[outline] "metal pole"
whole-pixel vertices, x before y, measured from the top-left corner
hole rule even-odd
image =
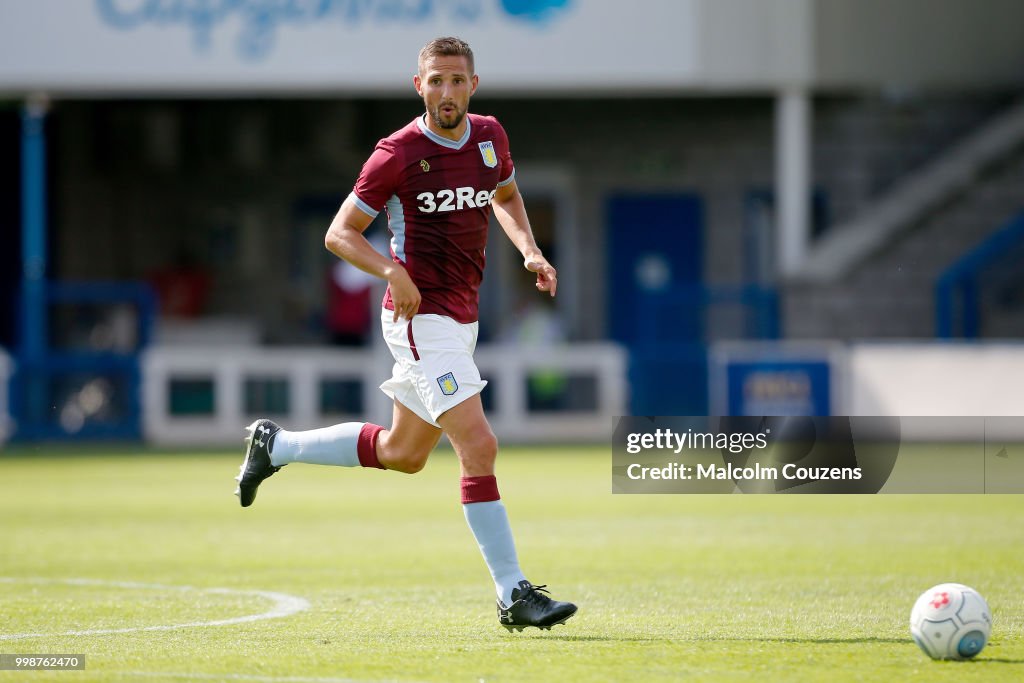
[[[19,354],[23,360],[39,360],[45,353],[47,344],[46,313],[46,281],[47,261],[46,238],[47,228],[46,201],[46,154],[45,121],[49,104],[44,96],[33,96],[26,101],[22,110],[21,152],[22,200],[22,294],[20,317],[20,335]]]
[[[798,272],[806,257],[810,235],[809,215],[811,193],[810,188],[811,110],[810,98],[806,89],[792,86],[779,93],[776,102],[776,250],[778,255],[777,266],[779,274],[784,278]]]
[[[20,406],[15,406],[19,432],[32,434],[37,426],[45,422],[47,414],[47,378],[38,371],[44,367],[48,346],[46,284],[47,267],[46,152],[45,121],[49,106],[48,99],[43,95],[33,95],[27,99],[22,109],[21,122],[22,248],[22,280],[19,319],[18,372],[22,398]]]

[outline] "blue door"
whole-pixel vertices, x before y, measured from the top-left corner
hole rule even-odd
[[[609,198],[607,206],[608,226],[607,260],[609,276],[607,320],[611,337],[628,347],[630,354],[631,413],[638,415],[705,415],[707,410],[707,380],[706,351],[703,341],[703,206],[700,197],[693,194],[618,194]]]

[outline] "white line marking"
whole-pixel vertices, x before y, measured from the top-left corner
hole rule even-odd
[[[229,625],[290,616],[308,609],[311,605],[306,599],[281,593],[264,591],[221,588],[203,588],[199,587],[112,581],[78,578],[64,579],[0,577],[0,583],[54,584],[82,586],[103,586],[128,589],[154,590],[254,596],[270,600],[274,603],[271,609],[262,613],[224,619],[165,625],[108,629],[91,629],[49,633],[0,634],[0,641],[44,637],[67,636],[84,636],[144,632],[166,631],[190,628]]]
[[[173,678],[195,680],[251,681],[261,683],[371,683],[367,680],[359,679],[324,677],[252,675],[244,674],[223,674],[180,672],[156,672],[132,671],[130,672],[109,672],[114,675],[136,678]],[[375,680],[374,683],[387,683],[395,679]]]

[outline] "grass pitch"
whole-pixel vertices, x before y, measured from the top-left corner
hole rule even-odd
[[[88,667],[80,672],[0,672],[0,680],[119,681],[536,681],[787,680],[1013,681],[1024,679],[1024,496],[612,496],[608,448],[504,449],[499,459],[499,484],[511,518],[523,567],[533,582],[550,584],[553,596],[578,602],[579,615],[552,631],[509,634],[497,624],[490,581],[460,510],[455,456],[441,449],[418,476],[292,464],[262,486],[254,507],[242,510],[232,493],[241,453],[87,454],[34,450],[0,454],[0,653],[85,653]],[[945,580],[967,583],[986,596],[995,616],[992,640],[975,662],[930,662],[908,635],[909,610],[920,591]],[[307,610],[279,618],[212,625],[274,610],[274,598],[251,591],[282,593],[309,601]]]

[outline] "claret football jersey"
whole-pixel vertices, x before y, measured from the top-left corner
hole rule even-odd
[[[485,263],[485,252],[491,204],[496,188],[513,182],[514,170],[504,129],[494,117],[466,114],[466,132],[458,141],[445,138],[429,131],[423,115],[379,143],[364,166],[352,192],[353,200],[367,215],[374,216],[386,208],[392,238],[390,245],[392,258],[405,266],[422,295],[419,312],[446,315],[462,323],[477,321],[479,292]],[[385,294],[384,307],[393,310],[390,289]]]

